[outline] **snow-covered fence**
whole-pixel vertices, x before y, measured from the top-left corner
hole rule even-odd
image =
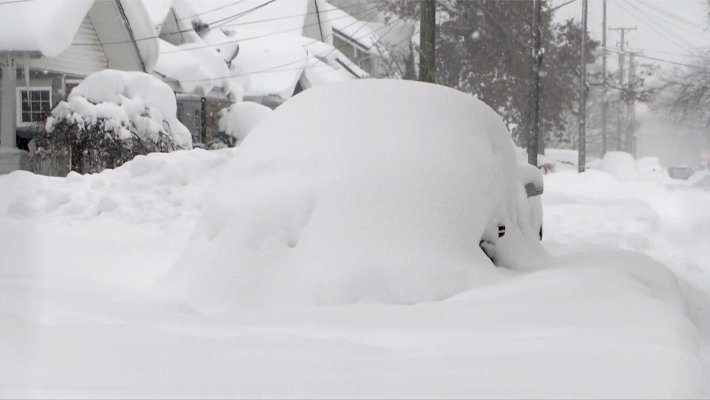
[[[50,176],[65,176],[71,171],[72,163],[72,151],[70,142],[67,135],[56,135],[50,136],[39,134],[35,139],[30,142],[30,167],[32,171],[38,174]]]

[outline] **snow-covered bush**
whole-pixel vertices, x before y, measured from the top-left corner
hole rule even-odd
[[[638,169],[637,164],[632,155],[626,152],[620,151],[609,151],[604,156],[600,165],[600,169],[618,178],[627,178],[636,177],[638,174]]]
[[[136,155],[192,148],[191,136],[186,127],[177,120],[175,96],[170,87],[158,79],[146,73],[104,70],[89,76],[71,92],[66,102],[62,101],[55,107],[47,121],[44,131],[34,139],[38,154],[63,145],[71,146],[71,169],[82,173],[97,172],[103,169],[116,167],[131,159]]]
[[[224,142],[231,147],[240,142],[260,123],[269,117],[273,110],[267,107],[257,103],[245,101],[233,104],[220,112],[220,118],[218,124],[219,132],[224,134]]]

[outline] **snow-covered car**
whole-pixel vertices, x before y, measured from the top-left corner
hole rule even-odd
[[[183,253],[168,279],[178,293],[193,295],[192,306],[219,309],[231,304],[293,303],[338,304],[362,301],[413,303],[445,298],[506,273],[496,267],[523,269],[545,254],[539,242],[541,176],[535,167],[519,167],[511,135],[501,117],[481,100],[453,89],[419,82],[386,80],[359,80],[325,85],[304,91],[283,104],[248,134],[207,197],[188,251]]]
[[[542,205],[541,196],[544,190],[544,181],[543,176],[540,170],[532,165],[528,164],[519,165],[519,174],[528,200],[528,204],[533,227],[537,228],[540,240],[542,237],[543,233],[542,216]]]
[[[678,166],[673,166],[668,169],[669,177],[675,179],[679,179],[686,180],[693,175],[695,171],[692,167],[684,165],[680,165]]]

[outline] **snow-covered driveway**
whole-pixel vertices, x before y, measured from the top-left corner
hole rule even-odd
[[[199,150],[140,158],[116,170],[90,176],[40,177],[18,172],[0,178],[0,397],[286,397],[702,397],[706,378],[700,355],[710,328],[705,307],[710,288],[708,252],[701,247],[710,239],[710,194],[658,178],[641,178],[623,182],[596,170],[583,175],[560,173],[546,176],[545,211],[545,246],[559,257],[529,273],[510,272],[510,277],[437,302],[408,305],[374,304],[200,313],[162,296],[153,285],[190,245],[190,235],[202,203],[202,194],[234,151],[208,152]],[[689,307],[681,296],[672,274],[648,256],[618,249],[638,250],[668,265],[678,278]]]

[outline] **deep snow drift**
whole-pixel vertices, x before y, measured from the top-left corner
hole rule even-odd
[[[546,246],[563,255],[541,265],[532,273],[511,273],[494,284],[481,286],[443,301],[414,305],[355,304],[346,306],[256,310],[211,314],[196,312],[184,304],[156,296],[155,284],[174,264],[181,250],[193,246],[190,236],[210,188],[230,160],[239,156],[239,148],[208,152],[200,149],[139,157],[117,169],[84,176],[73,173],[66,178],[42,177],[19,171],[0,177],[0,390],[0,397],[142,397],[539,397],[703,397],[704,372],[698,360],[698,339],[672,277],[664,267],[643,255],[601,249],[578,251],[545,240]],[[638,182],[626,189],[607,174],[596,172],[588,175],[562,174],[546,176],[546,237],[577,246],[593,241],[611,247],[647,244],[640,249],[672,258],[702,260],[702,247],[687,246],[691,230],[699,237],[694,243],[703,243],[709,233],[700,226],[686,226],[683,221],[707,211],[707,193],[664,188],[660,182]],[[637,187],[647,187],[656,193],[654,204],[667,204],[650,225],[630,224],[645,215],[641,201],[629,201]],[[697,263],[687,276],[707,282],[708,263]],[[696,207],[676,207],[686,196],[698,200]],[[654,232],[668,232],[663,241],[641,239],[657,237]],[[611,213],[607,219],[598,218],[602,212]]]
[[[225,219],[220,234],[234,234],[240,226],[264,264],[280,261],[304,243],[332,231],[338,248],[322,247],[324,257],[367,259],[369,252],[388,260],[411,259],[417,253],[399,244],[418,236],[388,237],[400,233],[402,215],[376,204],[355,208],[364,193],[388,206],[416,207],[451,202],[423,192],[420,202],[392,195],[389,185],[400,189],[407,177],[415,189],[457,162],[421,166],[387,164],[396,180],[383,182],[379,176],[371,177],[374,187],[361,183],[353,200],[335,196],[354,178],[338,175],[344,183],[333,182],[327,167],[348,165],[360,173],[370,173],[381,152],[392,156],[401,143],[394,141],[359,163],[357,150],[384,139],[365,137],[325,159],[314,154],[310,164],[300,152],[276,161],[298,139],[282,137],[274,144],[260,127],[248,135],[243,148],[212,151],[196,150],[140,156],[116,169],[83,176],[72,172],[65,178],[44,177],[21,171],[0,176],[0,398],[326,397],[404,397],[469,398],[473,397],[678,398],[706,397],[707,370],[701,362],[710,336],[710,259],[704,246],[710,239],[710,193],[654,173],[618,178],[602,171],[551,174],[545,177],[545,247],[556,256],[540,259],[523,271],[470,262],[477,275],[487,267],[494,279],[443,300],[412,304],[379,303],[315,306],[305,301],[289,303],[290,308],[240,308],[214,313],[235,303],[213,302],[205,313],[193,296],[165,296],[165,275],[175,275],[174,264],[192,250],[205,256],[183,271],[203,293],[210,279],[197,280],[215,258],[242,252],[240,242],[225,242],[217,255],[204,253],[207,214]],[[445,262],[467,252],[444,247],[446,236],[416,242],[427,249],[455,252],[440,255],[441,268],[428,270],[432,282],[447,282]],[[290,275],[299,291],[285,294],[265,291],[277,305],[308,292],[309,267]],[[391,276],[354,277],[352,281],[374,285],[370,292],[387,293],[378,283],[391,282],[400,289],[397,268]],[[334,189],[329,195],[349,206],[332,210],[331,222],[316,219],[318,207],[332,207],[331,198],[322,196],[325,181]],[[301,230],[278,230],[301,226],[297,216],[311,193],[322,195]],[[412,157],[395,161],[433,161],[428,152],[419,153],[416,142],[405,141],[403,153]],[[344,229],[360,228],[348,247],[339,237]],[[370,229],[339,217],[353,218],[353,212],[380,229]],[[420,136],[436,156],[445,144]],[[445,209],[435,216],[462,230]],[[450,233],[430,219],[422,220],[438,234]],[[263,156],[241,151],[250,146],[268,150]],[[649,256],[668,264],[680,281],[682,293],[670,271]],[[406,283],[417,296],[426,293],[418,284]],[[343,138],[336,124],[327,126],[336,138]],[[250,216],[233,205],[254,207]],[[386,249],[368,235],[394,245]],[[442,184],[442,195],[458,191]],[[253,192],[234,193],[235,187],[248,188]],[[380,219],[370,218],[364,210],[373,210]],[[322,226],[323,232],[309,233],[312,226]],[[258,278],[279,277],[279,273],[265,273]],[[336,160],[350,154],[349,165]],[[228,286],[217,281],[215,291]],[[300,182],[306,176],[321,178]]]
[[[406,304],[438,300],[503,276],[478,246],[483,238],[496,241],[496,263],[519,268],[543,255],[529,215],[510,136],[499,116],[481,101],[450,88],[408,81],[345,81],[308,90],[282,106],[251,132],[210,192],[191,242],[175,270],[166,280],[166,287],[195,307],[211,310],[240,306],[381,302]],[[498,225],[506,226],[505,236],[498,239]]]
[[[244,101],[235,103],[220,111],[220,118],[218,122],[219,130],[235,138],[239,145],[253,129],[259,124],[271,116],[272,110],[267,107],[257,103],[248,101]]]

